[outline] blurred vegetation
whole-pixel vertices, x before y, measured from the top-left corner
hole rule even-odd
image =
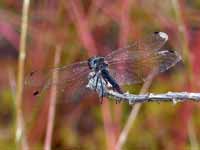
[[[156,77],[153,81],[149,91],[156,93],[171,91],[189,91],[198,92],[200,88],[200,18],[200,0],[194,0],[113,0],[37,0],[31,1],[29,13],[27,49],[27,54],[25,68],[26,75],[34,70],[40,70],[47,71],[54,66],[55,53],[58,46],[62,48],[60,66],[84,60],[93,55],[105,55],[111,52],[116,48],[125,46],[129,43],[154,31],[162,31],[168,33],[169,37],[169,41],[164,47],[176,50],[183,55],[184,60],[168,71]],[[82,97],[79,90],[73,91],[80,101],[69,103],[69,95],[72,87],[68,87],[64,92],[59,92],[56,101],[56,113],[51,144],[52,150],[77,149],[114,149],[110,143],[116,142],[126,122],[132,107],[125,103],[115,104],[115,101],[104,100],[104,102],[101,106],[97,97],[92,95]],[[149,149],[156,150],[160,149],[169,150],[173,149],[180,150],[196,148],[199,149],[200,135],[199,103],[189,102],[174,105],[170,103],[147,103],[143,105],[133,125],[125,144],[123,145],[123,149]],[[15,98],[17,66],[19,51],[20,29],[23,1],[15,0],[0,0],[0,64],[1,68],[0,72],[0,149],[8,150],[16,148],[15,139]],[[43,149],[46,133],[50,97],[48,91],[46,95],[38,98],[33,96],[31,90],[25,87],[24,92],[22,105],[28,145],[30,149]],[[125,86],[125,89],[133,93],[139,93],[140,89],[142,85]],[[190,132],[189,128],[195,132]],[[198,145],[193,145],[196,141]]]

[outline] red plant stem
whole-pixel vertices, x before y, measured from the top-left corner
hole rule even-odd
[[[51,150],[51,144],[53,132],[53,128],[54,124],[55,116],[56,100],[57,88],[56,84],[53,84],[52,86],[50,99],[49,108],[48,117],[47,126],[45,142],[44,149],[47,150]],[[54,64],[55,68],[59,63],[60,61],[61,47],[59,46],[57,46],[56,51]],[[52,82],[56,83],[56,82],[58,79],[58,72],[54,72],[53,74],[53,78]]]
[[[121,0],[120,3],[121,3],[120,20],[120,27],[119,31],[120,29],[119,39],[118,44],[119,42],[119,47],[123,47],[127,44],[128,40],[129,30],[130,29],[129,22],[129,0]],[[116,136],[119,136],[119,130],[120,126],[119,128],[121,118],[122,110],[122,109],[121,105],[115,105],[114,108],[114,113],[115,115],[114,120],[116,127],[117,131],[116,132]],[[124,73],[122,72],[121,72],[122,74]],[[118,67],[120,67],[119,65]]]
[[[44,103],[41,105],[43,106],[41,110],[40,110],[38,114],[39,114],[39,118],[38,116],[37,119],[36,119],[34,124],[30,130],[29,133],[28,137],[29,143],[31,147],[35,145],[34,144],[38,142],[40,138],[41,139],[43,136],[44,134],[45,136],[45,131],[47,124],[47,117],[46,117],[47,115],[45,114],[48,114],[49,103],[48,98],[50,97],[46,98],[45,97]]]
[[[119,12],[121,12],[120,16],[121,14],[120,28],[119,43],[119,47],[121,47],[125,46],[126,43],[127,45],[129,32],[130,27],[129,22],[129,2],[130,4],[129,0],[121,0],[122,5],[121,7],[121,11]]]
[[[191,87],[193,75],[191,67],[192,65],[190,64],[191,58],[189,54],[189,37],[188,33],[187,22],[184,12],[186,12],[185,3],[185,1],[181,0],[172,0],[172,2],[176,16],[176,20],[178,24],[179,33],[182,41],[181,43],[183,51],[183,56],[186,62],[187,60],[188,64],[187,62],[188,68],[188,75],[186,78],[186,85],[185,89],[190,90],[192,90]],[[180,118],[177,120],[178,119],[175,120],[176,124],[175,129],[174,127],[174,132],[172,132],[172,135],[175,137],[174,140],[175,149],[180,150],[181,150],[184,148],[187,141],[188,132],[184,129],[187,129],[188,128],[188,124],[191,119],[191,118],[193,107],[194,106],[188,103],[184,103],[184,104],[180,106],[180,107],[177,111],[177,118]]]
[[[85,49],[86,47],[90,55],[96,55],[97,53],[97,51],[94,40],[93,40],[89,27],[88,21],[86,17],[84,16],[84,12],[79,2],[75,0],[71,0],[69,1],[70,7],[69,12],[71,15],[72,19],[74,19],[74,22],[78,31],[80,40],[81,40],[84,45]]]
[[[96,55],[98,52],[96,47],[95,42],[93,38],[89,27],[88,18],[87,19],[84,15],[83,9],[81,7],[80,2],[79,2],[75,0],[70,0],[69,2],[70,6],[69,13],[74,20],[74,22],[79,33],[79,37],[83,43],[84,47],[88,50],[89,55],[92,56]],[[115,138],[113,134],[115,132],[109,127],[113,124],[112,121],[110,110],[110,108],[105,106],[107,106],[107,104],[103,103],[104,104],[100,106],[102,107],[103,121],[105,130],[107,146],[107,149],[114,148],[114,144]],[[107,99],[104,100],[107,101]]]
[[[5,21],[0,20],[0,32],[6,39],[7,40],[17,49],[18,49],[19,45],[19,37],[17,33],[17,32],[14,31],[12,26],[8,23],[4,22]]]
[[[116,137],[115,133],[113,129],[113,126],[111,114],[109,106],[109,101],[105,98],[104,99],[102,108],[101,106],[103,121],[104,125],[105,133],[107,144],[107,149],[110,150],[114,149],[116,141]]]
[[[114,5],[112,5],[113,3],[108,2],[104,0],[99,0],[97,1],[93,1],[92,7],[93,7],[90,13],[91,14],[92,14],[98,9],[100,9],[103,14],[110,17],[111,19],[117,22],[119,21],[120,16],[118,12],[119,11],[114,10],[116,9],[112,7]]]

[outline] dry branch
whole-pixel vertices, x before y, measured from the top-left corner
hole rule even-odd
[[[89,76],[89,81],[87,87],[88,88],[92,90],[94,90],[101,96],[114,98],[115,100],[127,102],[131,105],[136,103],[153,102],[174,102],[172,103],[182,102],[188,100],[196,101],[196,102],[200,101],[200,93],[196,93],[180,92],[169,92],[160,94],[156,94],[152,93],[142,94],[136,95],[128,93],[121,94],[112,90],[113,89],[109,89],[109,87],[103,79],[101,79],[102,81],[102,83],[97,81],[97,77],[92,77],[94,74],[94,72],[91,72]],[[97,84],[95,83],[98,82]]]
[[[159,94],[150,93],[148,94],[143,94],[137,95],[126,93],[122,94],[115,92],[111,90],[107,90],[105,94],[107,95],[105,96],[113,97],[114,99],[122,101],[127,102],[132,105],[133,104],[137,103],[152,102],[173,102],[175,105],[178,102],[182,102],[187,100],[196,101],[196,102],[200,101],[200,93],[196,93],[180,92],[170,92]]]

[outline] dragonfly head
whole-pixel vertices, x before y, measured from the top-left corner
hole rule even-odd
[[[95,71],[96,73],[99,69],[100,70],[108,66],[109,65],[105,62],[105,58],[104,57],[96,56],[94,57],[92,57],[88,59],[88,64],[89,68]]]

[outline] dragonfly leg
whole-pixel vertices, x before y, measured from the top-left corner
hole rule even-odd
[[[96,73],[91,77],[93,78],[98,74]]]
[[[117,105],[119,103],[120,105],[121,100],[117,100],[117,98],[115,102]]]
[[[100,103],[102,104],[103,103],[103,99],[104,89],[103,84],[101,79],[100,78],[101,88],[101,98]]]
[[[120,100],[116,100],[116,104],[120,103],[122,101]]]
[[[104,77],[102,77],[106,84],[107,86],[108,82]]]
[[[99,80],[99,75],[96,80],[95,91],[97,88]]]

